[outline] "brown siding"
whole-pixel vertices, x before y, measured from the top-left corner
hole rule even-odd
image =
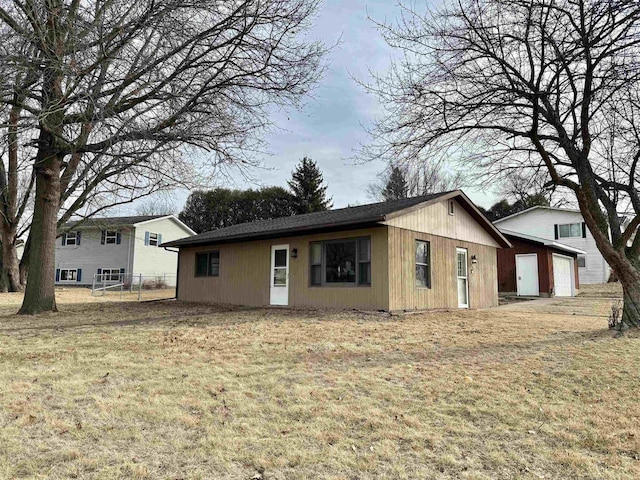
[[[554,288],[553,257],[554,252],[561,255],[570,257],[574,259],[574,275],[576,291],[579,287],[578,269],[576,259],[578,255],[567,252],[554,249],[547,246],[536,244],[520,239],[513,237],[508,237],[514,248],[502,249],[498,249],[498,291],[502,293],[517,293],[516,268],[516,255],[525,254],[538,254],[538,260],[539,291],[542,296],[552,296]]]
[[[550,295],[553,284],[553,273],[552,260],[549,248],[544,246],[539,246],[510,238],[510,240],[514,247],[507,249],[502,249],[498,251],[498,288],[499,292],[508,293],[513,293],[517,292],[516,274],[516,255],[527,254],[532,254],[534,253],[538,255],[538,266],[539,288],[540,294]]]
[[[391,310],[403,310],[445,308],[457,308],[458,304],[457,292],[456,247],[468,249],[469,267],[469,294],[470,308],[485,308],[496,306],[498,302],[497,285],[497,260],[495,247],[468,242],[389,226],[389,301]],[[429,241],[431,248],[431,288],[419,288],[415,286],[415,239]],[[474,265],[470,264],[472,255],[477,255],[478,263]]]
[[[287,244],[298,251],[297,258],[290,258],[289,283],[289,306],[352,308],[378,310],[388,310],[388,280],[387,227],[381,226],[376,228],[343,232],[283,238],[221,245],[213,247],[197,247],[181,248],[180,255],[179,299],[184,301],[237,304],[242,305],[261,306],[269,304],[271,245]],[[370,236],[372,252],[372,285],[368,287],[309,287],[309,244],[314,241],[356,237]],[[211,250],[220,250],[220,277],[195,277],[195,253]]]
[[[454,214],[450,215],[448,209],[449,200],[445,200],[426,206],[383,222],[390,226],[408,230],[426,233],[443,237],[496,247],[500,246],[483,226],[481,226],[455,199]]]

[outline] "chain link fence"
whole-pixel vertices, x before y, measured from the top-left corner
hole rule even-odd
[[[176,298],[176,284],[177,278],[176,274],[170,274],[150,275],[118,273],[110,273],[94,274],[91,292],[93,296],[101,296],[118,297],[121,299],[144,301]]]

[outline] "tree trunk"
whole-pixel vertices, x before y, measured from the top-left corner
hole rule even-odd
[[[22,306],[19,314],[36,314],[49,311],[57,311],[55,296],[55,244],[57,233],[57,217],[59,210],[61,160],[54,152],[42,146],[52,143],[51,135],[41,130],[39,156],[36,169],[36,187],[35,206],[30,235],[31,239],[29,251],[28,272],[28,280]]]
[[[623,288],[623,300],[624,302],[621,328],[640,328],[640,270],[639,266],[624,254],[618,251],[611,246],[604,248],[599,248],[605,259],[616,274]]]
[[[595,188],[591,190],[585,189],[578,190],[576,194],[582,215],[596,243],[598,249],[617,276],[623,288],[623,298],[624,302],[621,328],[640,328],[640,260],[627,256],[626,245],[621,245],[615,248],[610,238],[608,221],[602,213],[597,198],[593,192]],[[585,181],[590,179],[589,175],[583,174]]]
[[[0,275],[0,292],[4,293],[8,292],[8,280],[5,274],[7,272],[2,271]]]
[[[15,233],[9,232],[2,232],[2,276],[6,283],[7,292],[22,292],[22,285],[20,280],[19,263],[15,242]]]
[[[23,255],[19,265],[20,282],[23,288],[26,286],[28,274],[29,257],[30,247],[30,242],[31,234],[29,234],[23,251]]]
[[[623,287],[623,297],[624,305],[622,319],[622,328],[640,328],[640,285],[637,283],[630,283],[628,284],[622,283]]]

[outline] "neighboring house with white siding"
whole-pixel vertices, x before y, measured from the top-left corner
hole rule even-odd
[[[59,236],[56,242],[56,285],[91,285],[96,274],[101,281],[112,282],[122,281],[132,275],[142,275],[146,278],[153,277],[167,279],[167,284],[174,284],[177,272],[177,252],[162,247],[161,243],[195,235],[195,232],[173,215],[117,217],[93,218],[76,222],[70,222],[65,225],[66,231]]]
[[[585,255],[578,255],[577,260],[579,271],[579,284],[589,284],[604,283],[608,281],[610,274],[610,268],[597,247],[594,239],[586,225],[580,211],[567,209],[540,206],[536,206],[493,222],[498,228],[550,240],[556,240],[566,245],[585,251]]]

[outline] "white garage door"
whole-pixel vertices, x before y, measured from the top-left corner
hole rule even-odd
[[[554,282],[555,292],[555,296],[562,297],[573,296],[572,279],[572,262],[571,258],[554,254],[553,257]]]

